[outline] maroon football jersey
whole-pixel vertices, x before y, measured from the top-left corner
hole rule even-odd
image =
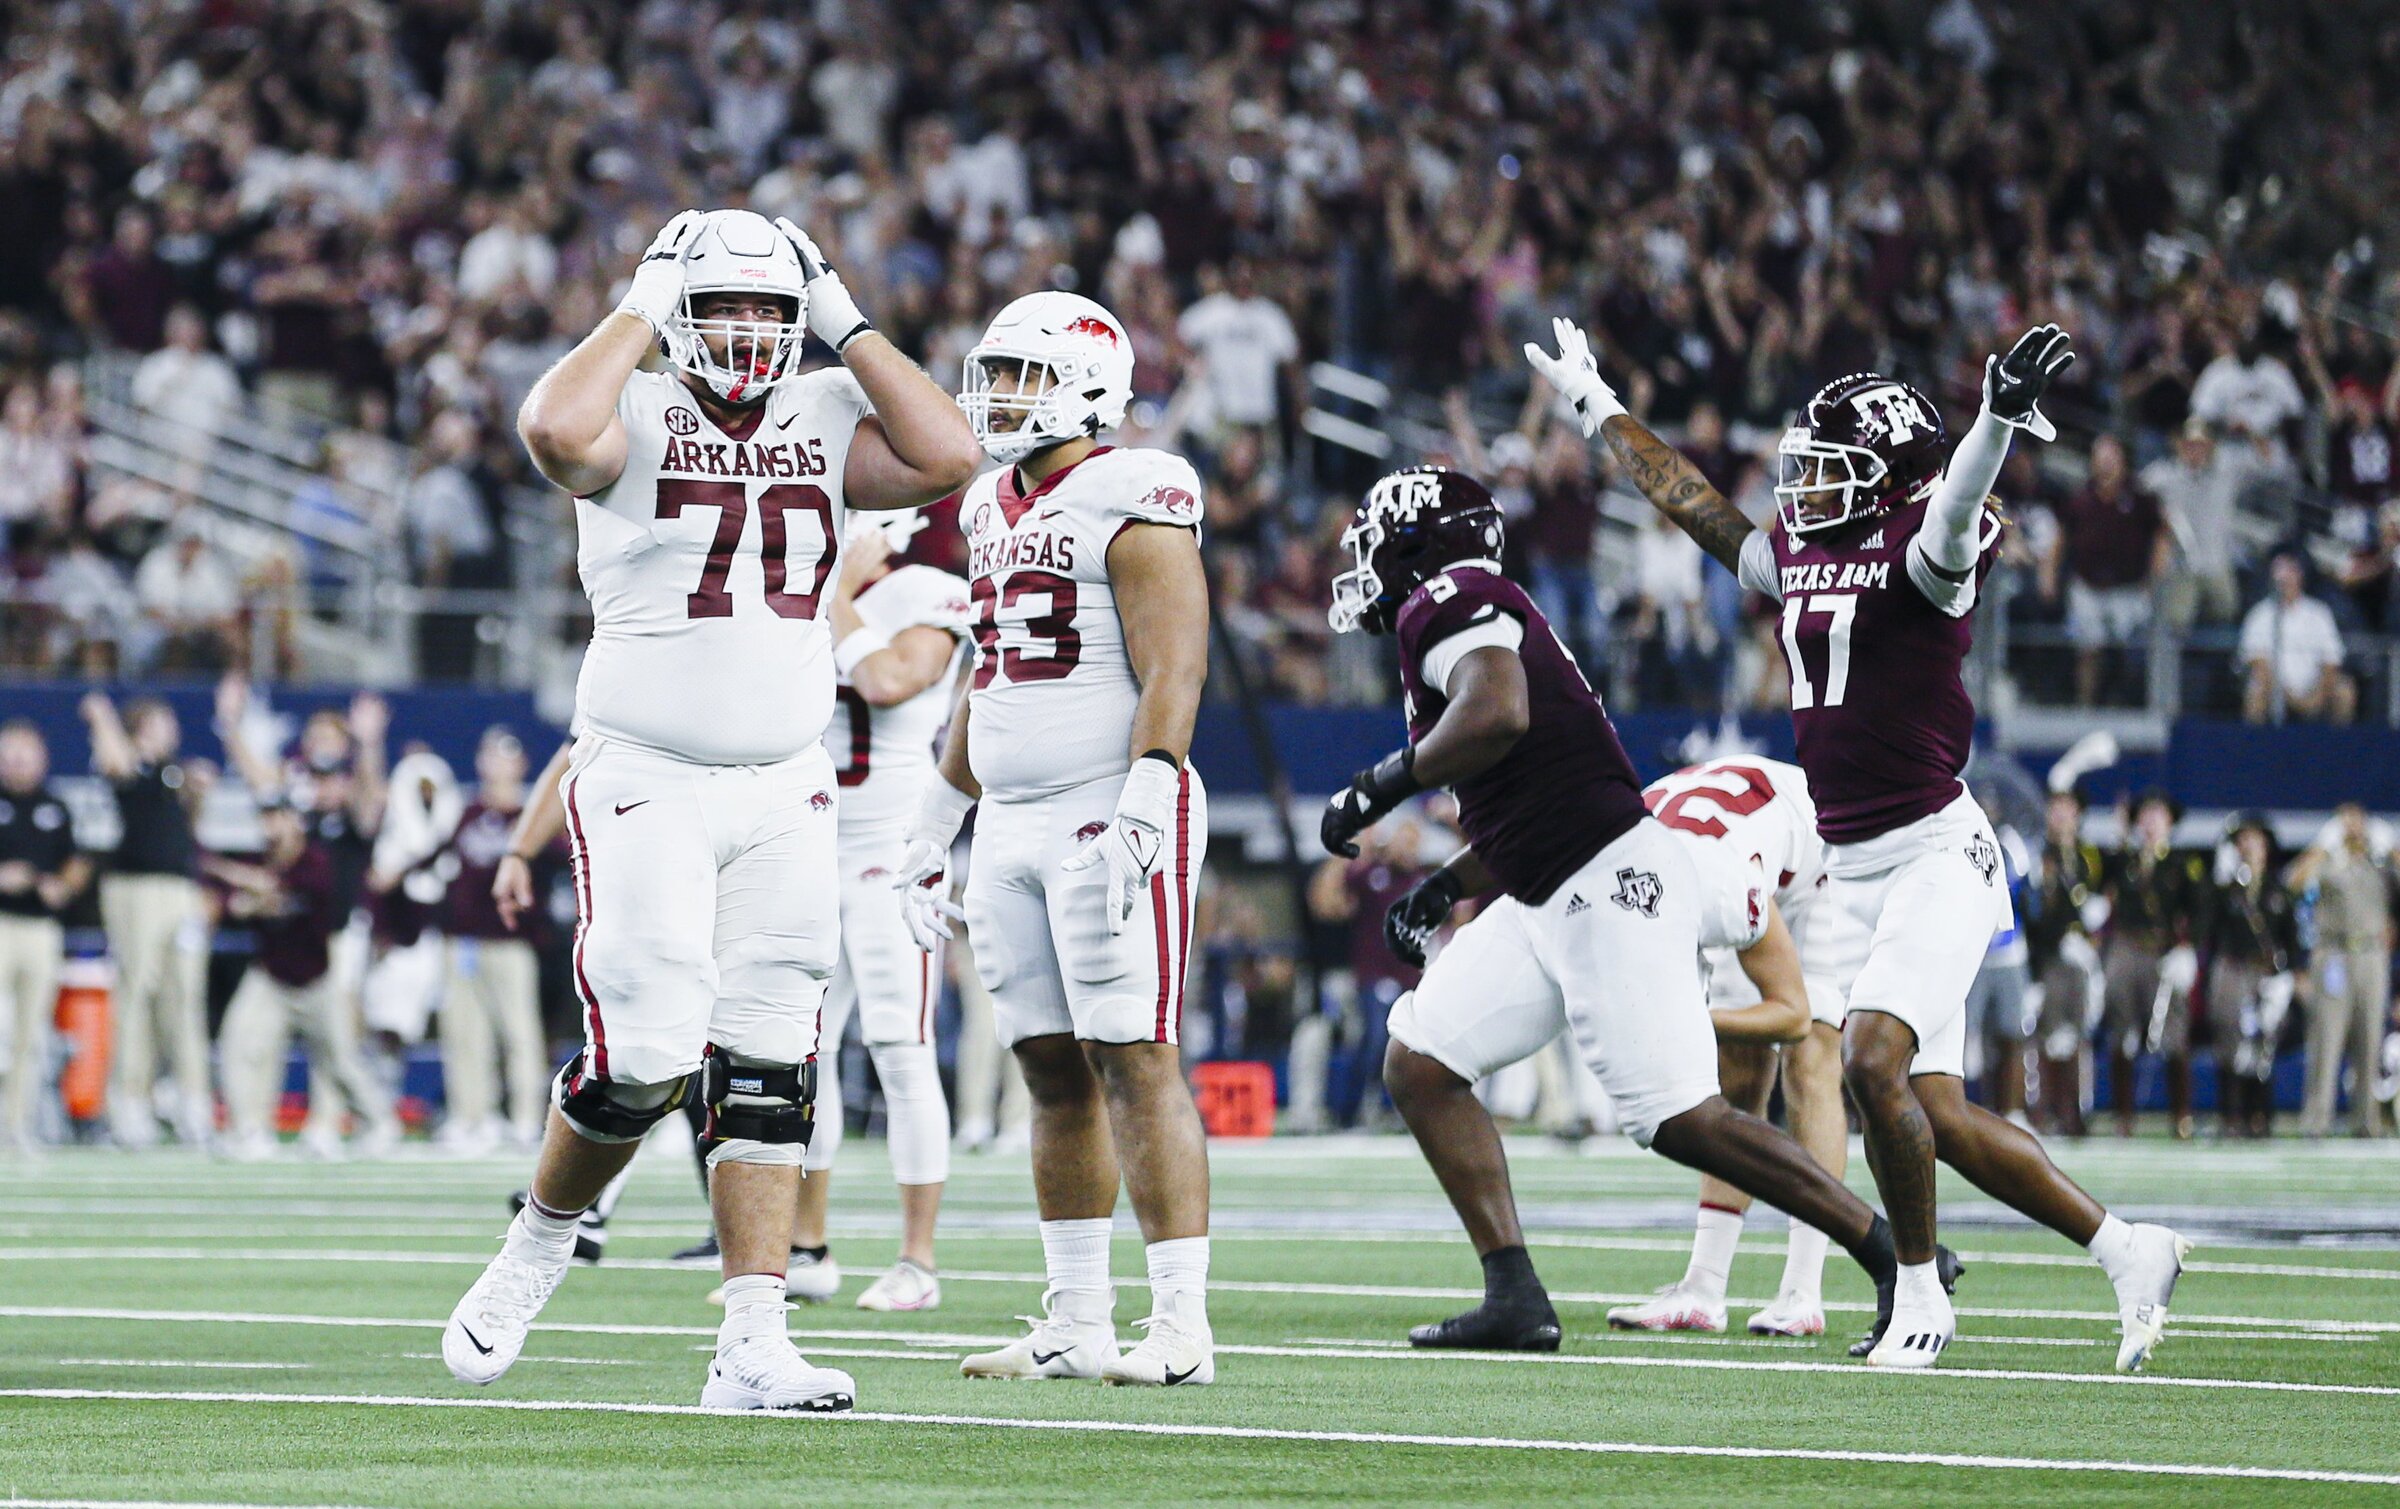
[[[1638,780],[1602,703],[1537,607],[1519,586],[1489,570],[1467,565],[1430,578],[1404,602],[1397,616],[1397,633],[1411,742],[1423,739],[1439,720],[1448,700],[1425,682],[1424,658],[1441,640],[1504,613],[1523,624],[1520,652],[1528,685],[1531,725],[1497,765],[1454,787],[1462,826],[1473,848],[1510,896],[1537,906],[1592,857],[1647,816]]]
[[[1926,598],[1907,573],[1907,546],[1925,521],[1926,499],[1794,540],[1777,525],[1769,530],[1781,599],[1780,635],[1790,673],[1797,756],[1817,806],[1819,834],[1830,844],[1858,843],[1936,813],[1960,795],[1960,774],[1969,758],[1975,712],[1963,682],[1962,665],[1972,643],[1972,616],[1951,617]],[[1977,566],[1978,590],[1998,557],[1998,517],[1987,512]]]

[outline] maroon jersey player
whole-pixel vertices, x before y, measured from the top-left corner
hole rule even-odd
[[[1747,586],[1779,601],[1798,747],[1827,845],[1827,901],[1845,938],[1834,980],[1848,995],[1843,1058],[1902,1263],[1891,1317],[1853,1351],[1882,1366],[1930,1367],[1956,1332],[1955,1313],[1937,1277],[1933,1169],[1937,1156],[1994,1196],[2088,1248],[2113,1280],[2123,1327],[2119,1369],[2139,1369],[2158,1341],[2187,1242],[2169,1229],[2121,1222],[2057,1170],[2032,1137],[1966,1100],[1963,1079],[1964,999],[1991,935],[2009,914],[1996,840],[1960,779],[1975,716],[1962,676],[1974,608],[2003,526],[1988,497],[2016,428],[2055,438],[2037,402],[2073,357],[2065,332],[2045,324],[1987,363],[1982,412],[1953,451],[1937,406],[1909,384],[1873,373],[1841,377],[1818,391],[1780,442],[1779,519],[1760,532],[1682,457],[1633,419],[1599,375],[1581,330],[1557,320],[1558,356],[1528,345],[1527,357],[1578,412],[1587,434],[1604,440],[1650,500]]]
[[[1884,1288],[1897,1272],[1887,1225],[1781,1131],[1730,1106],[1718,1092],[1714,1035],[1697,962],[1702,918],[1698,878],[1681,846],[1646,812],[1638,781],[1599,699],[1526,592],[1500,574],[1501,519],[1488,490],[1463,474],[1421,466],[1379,480],[1343,538],[1352,563],[1335,581],[1334,629],[1397,634],[1406,692],[1409,743],[1356,778],[1328,804],[1320,834],[1330,852],[1356,854],[1355,837],[1421,788],[1450,786],[1471,845],[1393,907],[1386,928],[1398,953],[1415,960],[1462,896],[1491,889],[1502,893],[1443,948],[1391,1012],[1385,1083],[1466,1226],[1486,1270],[1486,1302],[1472,1311],[1411,1332],[1416,1346],[1556,1350],[1558,1319],[1526,1256],[1497,1132],[1471,1086],[1569,1031],[1638,1142],[1759,1196],[1839,1240]]]

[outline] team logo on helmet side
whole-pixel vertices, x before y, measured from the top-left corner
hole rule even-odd
[[[1503,543],[1503,520],[1487,488],[1470,476],[1441,467],[1419,466],[1388,474],[1371,487],[1340,541],[1352,564],[1334,577],[1329,623],[1338,633],[1362,626],[1371,633],[1387,633],[1395,626],[1400,607],[1419,586],[1453,566],[1474,561],[1497,562]]]
[[[1105,341],[1112,346],[1120,344],[1118,334],[1107,322],[1089,315],[1083,315],[1070,320],[1064,327],[1065,333],[1085,335]]]
[[[1939,475],[1946,458],[1946,430],[1938,408],[1922,392],[1903,382],[1874,373],[1855,373],[1826,384],[1808,402],[1778,445],[1780,476],[1774,492],[1787,534],[1799,536],[1884,512],[1921,496]]]

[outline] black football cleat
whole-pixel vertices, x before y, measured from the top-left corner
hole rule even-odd
[[[579,1217],[573,1254],[575,1261],[597,1266],[603,1259],[606,1240],[606,1221],[588,1209]],[[509,1207],[513,1216],[522,1212],[529,1200],[529,1191],[519,1190],[509,1196]]]
[[[1415,1348],[1543,1352],[1558,1352],[1562,1333],[1555,1311],[1545,1295],[1531,1301],[1496,1308],[1489,1300],[1476,1308],[1441,1321],[1411,1328],[1409,1342]]]
[[[1896,1276],[1877,1283],[1877,1317],[1868,1332],[1850,1345],[1848,1355],[1853,1358],[1865,1358],[1882,1338],[1888,1327],[1895,1301]],[[1937,1274],[1946,1293],[1955,1294],[1956,1284],[1966,1265],[1950,1249],[1937,1243],[1935,1259]]]
[[[718,1240],[713,1232],[700,1242],[672,1254],[670,1261],[680,1266],[700,1268],[718,1266],[721,1254]]]

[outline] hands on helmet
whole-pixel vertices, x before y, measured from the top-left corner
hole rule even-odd
[[[684,259],[707,220],[704,211],[686,210],[673,217],[654,239],[637,266],[629,288],[617,311],[638,317],[663,336],[682,299],[686,280]]]
[[[873,329],[843,282],[812,238],[789,218],[779,217],[774,226],[790,241],[802,265],[806,279],[807,317],[810,332],[839,354],[854,340]]]

